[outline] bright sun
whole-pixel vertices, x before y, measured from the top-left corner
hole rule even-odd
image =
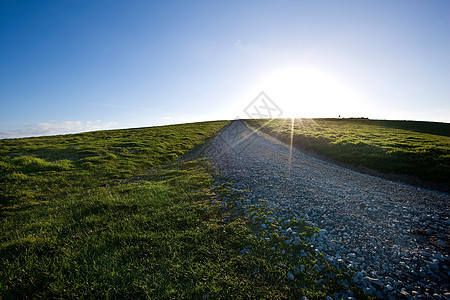
[[[283,111],[283,117],[323,117],[352,116],[361,114],[362,104],[359,100],[355,90],[343,80],[329,72],[318,69],[302,67],[288,67],[272,72],[266,76],[259,82],[255,88],[266,92],[271,98]]]

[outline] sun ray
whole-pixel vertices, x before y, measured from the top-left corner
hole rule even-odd
[[[243,138],[239,143],[243,141],[259,131],[260,131],[261,128],[263,128],[276,119],[270,119],[270,120],[259,127],[255,129],[251,129],[252,131],[249,135]]]
[[[252,129],[247,126],[247,128],[251,130],[251,133],[247,135],[246,135],[240,140],[236,143],[230,146],[231,147],[235,147],[243,142],[254,134],[258,132],[260,129],[264,127],[276,119],[271,119],[259,127],[255,129]],[[220,157],[225,154],[228,150],[229,149],[225,149],[216,156],[219,157]],[[247,124],[244,120],[240,120],[243,122],[247,125]]]
[[[294,127],[295,119],[293,118],[291,118],[291,124],[290,141],[289,159],[288,164],[288,177],[290,178],[291,173],[292,161],[292,155],[293,145]]]

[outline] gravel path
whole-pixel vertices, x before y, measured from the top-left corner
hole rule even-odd
[[[253,134],[243,121],[234,121],[219,134],[206,151],[207,155],[222,174],[235,182],[235,187],[239,189],[249,189],[251,200],[266,199],[268,205],[276,211],[279,216],[299,219],[303,218],[309,223],[322,229],[319,233],[311,238],[311,243],[324,254],[331,264],[353,266],[357,272],[354,278],[358,285],[371,294],[386,298],[425,298],[450,299],[449,282],[450,269],[449,264],[449,217],[450,195],[383,179],[360,173],[310,156],[295,149],[291,152],[289,147],[262,133]]]

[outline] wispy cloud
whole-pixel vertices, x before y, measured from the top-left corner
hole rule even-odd
[[[263,48],[254,44],[240,40],[236,40],[234,43],[233,48],[244,52],[252,55],[262,55],[263,53]]]
[[[117,125],[117,122],[103,122],[99,120],[94,121],[88,121],[84,122],[78,121],[66,121],[58,123],[48,123],[26,124],[21,127],[21,128],[9,130],[0,130],[0,138],[13,138],[26,137],[37,136],[52,135],[74,133],[99,130],[110,129]]]

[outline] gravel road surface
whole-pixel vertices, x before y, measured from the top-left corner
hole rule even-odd
[[[310,239],[311,244],[322,252],[331,264],[353,266],[356,272],[354,278],[358,285],[370,294],[385,298],[423,298],[450,299],[449,286],[450,269],[449,265],[450,225],[449,214],[450,198],[449,194],[408,185],[360,173],[308,155],[299,150],[292,150],[286,145],[260,132],[255,133],[245,122],[237,120],[222,130],[205,152],[221,174],[234,181],[236,188],[250,190],[250,200],[265,199],[267,204],[276,211],[278,216],[301,219],[323,230]]]

